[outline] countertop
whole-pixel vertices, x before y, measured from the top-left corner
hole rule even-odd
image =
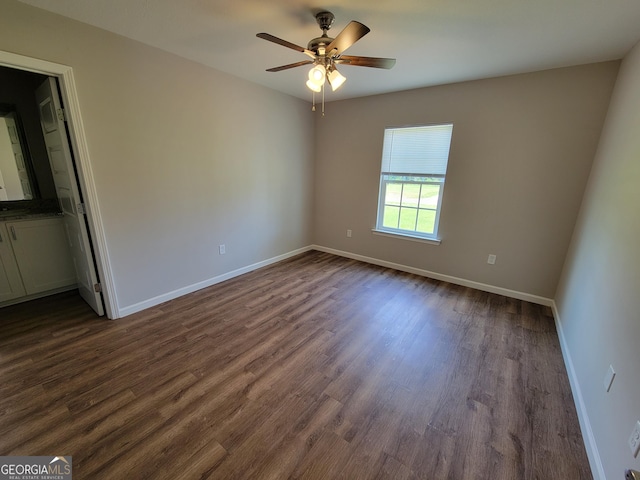
[[[62,212],[50,211],[26,210],[0,210],[0,222],[22,220],[26,220],[44,218],[55,217],[59,217],[63,215]]]

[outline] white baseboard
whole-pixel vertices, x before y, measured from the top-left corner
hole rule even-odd
[[[459,285],[547,306],[552,306],[553,300],[548,298],[538,296],[455,277],[395,263],[316,245],[310,245],[233,271],[151,298],[135,304],[119,308],[116,318],[121,318],[158,305],[165,302],[213,285],[265,266],[270,265],[310,250],[316,250],[381,266]]]
[[[425,270],[396,263],[380,260],[373,258],[316,245],[312,245],[312,249],[373,264],[430,278],[483,291],[502,295],[513,298],[551,307],[553,303],[552,299],[495,286]]]
[[[554,300],[551,306],[563,357],[568,376],[581,429],[586,451],[594,479],[599,480],[606,480],[606,477],[593,432],[582,394],[580,386],[565,336],[562,327],[556,304]]]
[[[118,309],[118,318],[124,317],[141,311],[179,297],[230,279],[249,272],[281,261],[313,249],[309,246],[298,249],[266,260],[244,267],[229,272],[185,287],[163,294],[141,302],[125,307]]]

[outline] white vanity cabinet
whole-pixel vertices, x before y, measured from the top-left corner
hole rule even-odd
[[[2,239],[0,250],[1,265],[0,270],[0,303],[22,297],[40,296],[50,291],[58,291],[76,284],[76,276],[69,248],[62,217],[48,217],[44,218],[0,222],[0,235]]]

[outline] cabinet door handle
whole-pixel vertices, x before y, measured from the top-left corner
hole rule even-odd
[[[10,227],[12,238],[17,241],[17,238],[14,226],[12,226]]]

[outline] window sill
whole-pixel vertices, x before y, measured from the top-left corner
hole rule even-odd
[[[384,236],[417,242],[421,243],[425,243],[435,245],[441,245],[441,239],[432,239],[415,236],[393,232],[394,233],[390,232],[376,229],[372,229],[372,233],[376,235]]]

